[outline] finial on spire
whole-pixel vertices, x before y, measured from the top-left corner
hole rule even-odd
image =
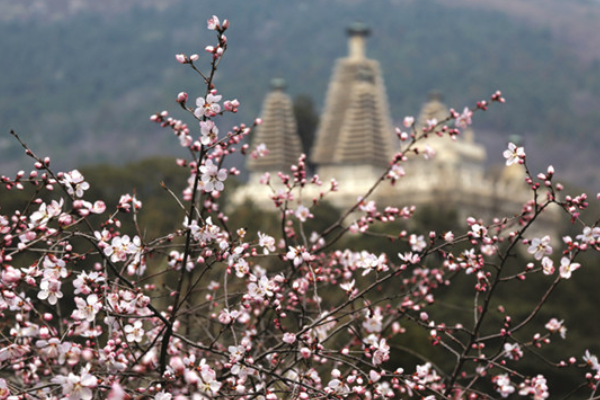
[[[364,23],[359,21],[352,23],[347,29],[347,32],[349,36],[360,36],[365,37],[369,36],[371,32],[369,27]]]
[[[362,22],[356,22],[347,27],[347,33],[349,37],[349,57],[353,59],[365,59],[365,38],[369,36],[371,32],[368,26]]]
[[[271,81],[271,89],[274,91],[285,91],[287,85],[286,81],[282,78],[273,78]]]

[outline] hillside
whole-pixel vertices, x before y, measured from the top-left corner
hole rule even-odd
[[[258,114],[271,77],[280,76],[288,81],[290,94],[308,93],[321,107],[335,59],[346,54],[344,27],[359,18],[373,27],[367,54],[381,62],[394,121],[399,122],[405,114],[416,114],[427,93],[434,88],[443,92],[449,105],[458,108],[485,97],[500,88],[509,100],[505,107],[495,109],[475,120],[479,139],[490,145],[492,161],[500,161],[499,153],[510,133],[525,135],[532,161],[538,165],[548,162],[570,169],[572,153],[585,168],[572,168],[564,176],[580,184],[600,186],[595,172],[600,139],[595,131],[600,124],[600,41],[595,22],[599,20],[600,7],[592,2],[469,0],[447,1],[334,1],[279,2],[274,0],[197,2],[193,5],[160,1],[104,2],[102,9],[94,3],[71,0],[56,1],[50,9],[38,0],[18,3],[0,0],[4,18],[0,22],[0,50],[5,56],[0,59],[0,131],[17,130],[34,148],[47,150],[63,167],[103,161],[114,162],[151,155],[178,152],[177,145],[167,132],[158,131],[146,118],[155,111],[172,107],[175,94],[185,89],[193,95],[194,75],[173,61],[175,52],[199,53],[211,36],[205,29],[205,19],[214,13],[231,19],[230,50],[224,61],[216,84],[226,98],[237,97],[243,102],[236,122],[251,120]],[[17,147],[7,135],[0,138],[0,153],[3,170],[17,169]]]

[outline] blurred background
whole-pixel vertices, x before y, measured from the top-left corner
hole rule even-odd
[[[175,53],[201,54],[200,67],[208,64],[209,56],[202,48],[214,42],[214,33],[206,30],[206,20],[213,14],[230,20],[229,50],[219,69],[216,84],[224,99],[238,98],[243,105],[234,119],[219,121],[220,131],[226,131],[232,123],[251,122],[258,116],[271,79],[279,76],[287,81],[289,94],[312,107],[317,115],[321,111],[335,60],[347,54],[345,28],[357,19],[370,26],[372,33],[367,45],[367,57],[380,61],[394,124],[399,125],[404,115],[416,115],[431,90],[441,91],[448,106],[459,110],[501,89],[508,103],[476,116],[474,126],[478,141],[487,145],[489,163],[502,163],[501,151],[512,134],[524,136],[528,158],[537,172],[550,163],[557,167],[559,179],[594,190],[600,187],[597,153],[600,148],[600,33],[597,27],[600,16],[600,2],[588,0],[451,0],[377,0],[238,1],[106,0],[100,3],[77,0],[0,0],[0,167],[6,176],[31,165],[8,132],[12,128],[39,154],[52,156],[55,167],[71,168],[100,163],[122,163],[146,157],[185,154],[169,131],[160,131],[147,117],[164,109],[175,110],[174,116],[179,117],[174,99],[179,91],[188,91],[193,99],[202,93],[202,85],[192,71],[176,63]]]

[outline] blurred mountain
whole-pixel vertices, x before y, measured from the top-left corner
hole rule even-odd
[[[406,115],[416,115],[429,90],[443,91],[448,105],[459,110],[501,89],[509,102],[476,117],[474,127],[480,140],[489,145],[491,162],[501,162],[500,153],[511,133],[525,136],[529,159],[539,168],[551,162],[565,179],[594,188],[600,187],[597,154],[599,149],[600,103],[600,33],[596,27],[600,17],[600,7],[596,1],[528,0],[379,0],[314,0],[290,2],[271,0],[236,1],[232,0],[186,2],[159,0],[107,0],[100,3],[80,0],[0,0],[0,94],[0,158],[3,175],[24,167],[22,153],[7,131],[14,128],[40,155],[50,155],[60,168],[70,168],[89,162],[121,162],[156,154],[183,154],[173,136],[148,122],[149,114],[165,109],[176,110],[174,116],[183,117],[173,100],[179,91],[189,91],[191,99],[201,94],[201,83],[193,72],[175,62],[174,53],[199,53],[207,65],[209,56],[202,49],[214,40],[214,35],[206,30],[206,19],[215,14],[232,21],[228,35],[230,48],[220,67],[216,85],[225,98],[237,98],[243,103],[239,114],[219,123],[223,131],[229,124],[252,121],[258,114],[272,77],[286,78],[291,95],[308,94],[321,108],[335,59],[346,55],[345,26],[358,19],[372,27],[367,55],[380,61],[395,124]]]

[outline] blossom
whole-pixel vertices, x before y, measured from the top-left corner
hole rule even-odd
[[[314,218],[313,214],[311,214],[309,209],[303,205],[299,205],[295,212],[295,216],[302,222],[307,222],[305,221],[309,218]]]
[[[226,308],[221,311],[221,312],[218,318],[219,322],[226,325],[231,323],[241,315],[240,311],[236,310],[234,310],[230,311],[230,310]]]
[[[473,112],[467,107],[465,107],[462,114],[456,118],[455,123],[456,126],[461,128],[465,128],[472,123],[472,119],[471,118],[473,114]]]
[[[523,356],[523,352],[519,344],[517,343],[512,344],[510,343],[505,343],[504,345],[504,349],[505,355],[506,357],[512,360],[517,360]]]
[[[384,338],[379,342],[374,343],[372,347],[376,350],[373,353],[372,360],[374,365],[378,365],[388,360],[389,356],[390,347],[387,343],[386,339]]]
[[[265,143],[261,143],[256,146],[256,147],[254,151],[252,151],[251,156],[253,159],[257,159],[261,157],[265,157],[269,152],[269,151]]]
[[[596,243],[600,237],[600,227],[595,227],[593,228],[586,226],[583,230],[582,234],[576,236],[576,238],[580,240],[584,243],[590,244],[592,245]]]
[[[398,253],[398,257],[403,261],[410,264],[418,264],[421,260],[419,255],[418,254],[414,254],[411,252],[405,252],[404,254],[400,253]]]
[[[509,166],[515,163],[518,163],[520,159],[525,159],[525,153],[523,147],[518,147],[512,142],[508,144],[508,149],[503,152],[503,155],[506,159],[506,165]]]
[[[289,245],[289,250],[286,255],[286,259],[293,261],[294,266],[300,266],[304,261],[308,261],[310,258],[310,254],[306,252],[304,246],[298,246],[294,247]]]
[[[375,392],[380,396],[383,398],[393,398],[395,394],[392,388],[391,387],[389,382],[385,381],[384,382],[380,382],[375,385]]]
[[[133,254],[138,253],[141,249],[141,239],[136,235],[132,241],[128,235],[119,236],[113,237],[110,245],[104,248],[104,254],[110,258],[112,262],[126,261],[129,254]]]
[[[370,253],[366,251],[362,251],[358,256],[356,262],[356,266],[364,269],[363,276],[367,275],[374,270],[380,272],[386,272],[389,268],[386,263],[387,262],[387,258],[385,254],[381,254],[380,256]]]
[[[71,195],[79,198],[83,197],[84,191],[89,189],[90,186],[88,182],[85,182],[83,175],[76,169],[72,171],[63,175],[63,178],[59,182],[66,188],[67,192]]]
[[[381,310],[378,306],[375,311],[366,316],[362,324],[365,329],[368,333],[381,332],[383,324],[383,315],[381,314]]]
[[[221,383],[216,380],[216,375],[215,371],[206,364],[204,359],[202,359],[199,366],[201,377],[201,382],[198,383],[198,389],[203,393],[213,395],[217,393],[220,389]]]
[[[354,290],[355,284],[355,280],[353,280],[348,282],[342,283],[339,285],[341,289],[345,290],[347,294],[349,294]]]
[[[102,308],[102,304],[99,300],[97,294],[90,294],[85,301],[81,297],[76,297],[74,299],[78,309],[73,311],[72,317],[79,320],[86,320],[90,322],[94,321],[96,315]]]
[[[36,341],[36,347],[40,349],[41,353],[48,358],[57,358],[59,354],[60,350],[60,340],[56,338],[51,338],[48,340],[40,340]]]
[[[10,395],[10,390],[6,382],[3,378],[0,378],[0,399],[5,399],[9,397]]]
[[[218,166],[213,164],[212,160],[208,159],[204,165],[200,167],[200,171],[202,174],[201,178],[204,185],[204,192],[210,192],[214,190],[218,191],[222,191],[224,187],[223,181],[227,179],[227,171],[224,169],[218,169]]]
[[[270,254],[268,253],[273,252],[276,250],[275,245],[275,239],[271,236],[264,234],[259,231],[258,233],[259,239],[259,246],[263,248],[263,253],[266,254]]]
[[[549,236],[545,236],[540,239],[535,237],[531,242],[531,244],[527,251],[531,254],[534,254],[534,258],[539,261],[544,255],[548,255],[552,253],[552,248],[550,245],[551,239]]]
[[[239,258],[233,263],[233,267],[235,271],[238,278],[242,278],[248,274],[250,270],[248,262],[244,259],[243,258]]]
[[[92,399],[93,395],[92,389],[96,387],[98,383],[97,378],[89,373],[86,369],[83,369],[81,375],[76,375],[70,372],[68,376],[58,375],[51,381],[62,386],[62,394],[68,396],[68,400],[88,400]]]
[[[435,382],[439,380],[437,373],[430,362],[428,362],[422,365],[417,365],[415,374],[413,375],[413,379],[418,383],[422,385],[429,383]]]
[[[273,296],[273,289],[277,286],[265,276],[262,276],[258,281],[258,283],[253,282],[249,283],[248,288],[249,295],[253,298],[259,300],[265,297],[269,297]]]
[[[547,275],[551,275],[555,272],[555,268],[553,262],[550,258],[546,256],[542,258],[542,269],[544,274]]]
[[[567,329],[565,328],[563,324],[563,320],[559,321],[555,318],[552,318],[545,326],[546,329],[552,333],[560,333],[561,338],[564,339],[566,338],[566,333]]]
[[[565,279],[569,279],[571,276],[572,272],[580,268],[580,264],[578,263],[571,263],[571,260],[567,257],[562,257],[561,260],[561,264],[559,268],[559,270],[561,278]]]
[[[200,121],[201,135],[200,141],[202,145],[209,145],[217,139],[219,131],[215,124],[211,119],[206,121]]]
[[[243,359],[245,354],[246,350],[245,346],[241,345],[237,345],[239,346],[230,346],[229,345],[228,350],[230,354],[230,360],[233,362],[237,362]]]
[[[435,149],[434,149],[428,145],[427,144],[423,150],[423,155],[426,160],[433,158],[436,154],[436,153]]]
[[[293,344],[296,340],[296,335],[292,333],[288,332],[286,332],[286,334],[285,332],[282,339],[284,343]]]
[[[412,251],[416,252],[420,252],[424,250],[427,246],[427,244],[424,239],[423,235],[418,236],[414,234],[411,234],[409,238],[409,243],[411,246]]]
[[[508,374],[502,374],[492,378],[492,382],[494,382],[497,386],[497,390],[503,398],[507,397],[515,391],[515,387],[512,385]]]
[[[398,164],[394,164],[388,173],[387,178],[393,181],[399,180],[399,179],[405,175],[405,171],[403,167],[402,166]]]
[[[40,284],[40,290],[37,295],[38,298],[42,300],[47,300],[51,305],[55,305],[57,303],[58,299],[63,297],[63,293],[60,291],[62,283],[59,280],[50,278],[48,279],[44,278]]]
[[[414,122],[414,117],[410,116],[405,116],[403,120],[403,125],[408,128],[412,126]]]
[[[591,368],[595,370],[600,373],[600,364],[596,355],[592,355],[589,351],[590,350],[586,350],[584,355],[583,357],[583,361]]]
[[[487,234],[487,228],[484,226],[477,224],[473,224],[471,227],[472,231],[471,232],[472,237],[477,238],[482,238],[486,236]]]
[[[214,15],[209,19],[207,21],[207,29],[210,30],[218,30],[220,27],[220,21],[218,17]]]
[[[437,126],[438,122],[436,118],[431,118],[433,119],[428,119],[426,122],[428,130],[432,130]]]
[[[139,343],[142,341],[144,333],[143,324],[141,320],[136,320],[133,325],[128,324],[123,328],[126,334],[126,338],[128,342],[135,342]]]
[[[154,400],[170,400],[172,399],[172,395],[171,394],[164,391],[161,391],[155,395]]]
[[[30,217],[30,221],[33,226],[38,226],[46,224],[50,219],[59,216],[64,202],[62,197],[59,202],[53,199],[49,205],[44,202],[42,202],[38,210],[38,211],[32,213]]]
[[[142,205],[142,202],[137,199],[135,195],[131,196],[130,194],[123,194],[125,195],[121,195],[117,208],[124,211],[129,212],[131,208],[132,205],[135,210],[141,209]]]
[[[221,111],[221,107],[218,103],[222,97],[221,95],[217,95],[210,93],[205,97],[198,97],[196,101],[197,108],[195,109],[194,114],[197,118],[208,117],[213,117]]]
[[[531,395],[534,400],[541,400],[545,399],[549,397],[547,382],[543,375],[538,375],[530,380],[528,379],[523,383],[519,387],[519,395],[523,396],[527,395]]]
[[[326,392],[333,395],[344,395],[349,393],[350,391],[349,387],[342,381],[337,378],[330,381],[325,389]]]

